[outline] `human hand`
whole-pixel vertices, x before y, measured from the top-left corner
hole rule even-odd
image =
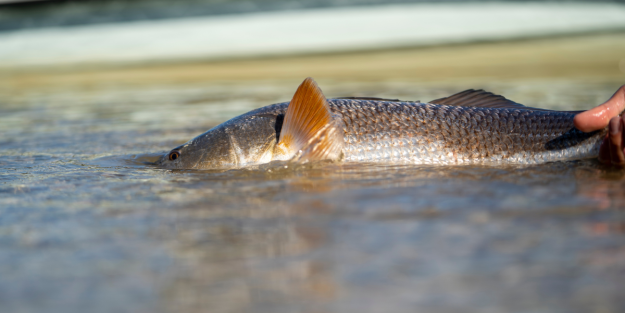
[[[599,161],[605,164],[625,167],[625,153],[623,144],[625,141],[625,116],[618,116],[625,108],[625,85],[622,85],[617,91],[608,101],[594,108],[576,115],[573,120],[576,128],[585,132],[589,132],[602,129],[609,125],[608,133],[601,144],[599,155]]]

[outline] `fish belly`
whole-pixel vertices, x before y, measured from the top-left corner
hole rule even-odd
[[[597,157],[601,141],[599,139],[573,147],[556,150],[550,150],[536,151],[531,149],[511,152],[506,150],[506,147],[498,146],[478,146],[468,153],[465,147],[452,148],[443,141],[435,140],[429,140],[423,137],[406,137],[402,138],[389,138],[381,140],[369,140],[361,141],[350,138],[344,150],[344,160],[348,162],[367,162],[450,165],[459,164],[536,164],[555,161],[573,160]]]

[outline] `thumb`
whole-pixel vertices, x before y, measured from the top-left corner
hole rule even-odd
[[[625,108],[625,85],[622,85],[617,91],[608,101],[590,110],[577,114],[574,118],[574,124],[577,129],[585,132],[589,132],[605,128],[608,124],[611,118],[619,115]]]

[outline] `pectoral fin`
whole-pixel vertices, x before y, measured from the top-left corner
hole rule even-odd
[[[331,159],[340,159],[344,143],[344,132],[339,124],[339,120],[333,116],[325,96],[312,78],[307,78],[298,88],[287,109],[276,150],[277,154],[295,161],[307,161]]]

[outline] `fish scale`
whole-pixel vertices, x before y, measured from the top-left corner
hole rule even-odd
[[[592,133],[584,133],[574,128],[573,123],[574,114],[568,112],[472,107],[462,107],[409,102],[390,102],[363,100],[332,99],[328,101],[332,112],[341,119],[345,133],[344,161],[409,163],[418,164],[500,164],[504,163],[531,164],[553,161],[596,157],[605,130]]]
[[[397,102],[370,100],[344,99],[328,99],[329,106],[333,114],[341,120],[345,136],[345,145],[343,151],[344,161],[450,165],[459,164],[531,164],[597,157],[602,140],[608,129],[587,133],[582,132],[574,128],[573,120],[575,113],[561,111],[453,106],[416,102]],[[289,102],[271,105],[247,114],[285,114]]]

